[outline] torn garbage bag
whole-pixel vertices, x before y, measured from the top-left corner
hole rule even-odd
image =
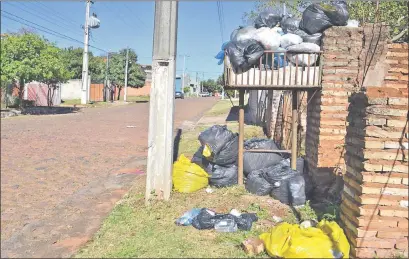
[[[247,191],[251,193],[256,195],[263,196],[268,195],[271,191],[273,187],[265,178],[263,174],[264,173],[257,170],[248,174],[245,184],[245,187]]]
[[[300,66],[311,66],[316,63],[318,56],[315,52],[319,52],[320,51],[320,47],[316,44],[312,43],[306,43],[304,42],[299,44],[290,46],[287,48],[289,61],[290,60],[293,64],[297,64]],[[298,53],[309,53],[309,52],[313,54],[295,54]],[[292,55],[291,52],[296,52]]]
[[[263,11],[265,12],[261,12],[255,20],[255,26],[257,29],[263,27],[273,28],[274,27],[282,20],[282,16],[268,11]]]
[[[349,15],[346,1],[332,1],[331,4],[321,3],[320,4],[320,5],[324,12],[327,16],[332,24],[336,26],[343,26],[347,25],[347,22],[349,18]]]
[[[269,167],[276,164],[283,159],[279,153],[260,153],[244,152],[243,170],[246,177],[252,171],[264,168]],[[265,139],[253,138],[244,142],[244,149],[247,150],[261,149],[268,150],[277,150],[279,149],[273,140]]]
[[[227,47],[228,42],[226,42],[222,45],[221,50],[215,57],[215,58],[219,60],[218,65],[221,65],[224,61],[225,51],[226,45]]]
[[[234,73],[239,74],[248,71],[251,67],[259,62],[259,58],[264,54],[264,49],[261,44],[254,40],[248,40],[244,41],[234,41],[229,43],[226,47],[226,52],[228,56],[231,65],[233,69]]]
[[[252,223],[257,221],[258,219],[256,215],[252,213],[244,213],[237,217],[233,215],[229,214],[219,214],[211,210],[204,208],[200,212],[192,221],[192,226],[197,229],[201,230],[206,229],[213,229],[217,223],[223,220],[229,219],[234,221],[237,225],[238,229],[247,231],[251,229]]]
[[[234,165],[226,167],[221,166],[217,165],[214,165],[209,179],[209,183],[211,186],[220,187],[226,187],[230,186],[235,185],[238,183],[238,171],[237,166]]]

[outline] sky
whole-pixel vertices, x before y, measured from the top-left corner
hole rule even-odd
[[[177,74],[181,74],[183,69],[183,55],[187,55],[186,60],[186,71],[194,80],[198,74],[198,80],[211,78],[215,79],[222,73],[223,65],[217,65],[218,60],[213,57],[221,50],[222,43],[229,40],[231,32],[236,28],[244,23],[242,18],[244,13],[254,9],[255,1],[221,1],[224,22],[223,30],[220,29],[217,1],[180,1],[178,14],[177,61]],[[94,55],[106,55],[106,51],[114,52],[128,46],[136,51],[138,55],[138,62],[142,64],[151,64],[152,59],[153,30],[155,1],[101,1],[95,0],[91,7],[90,14],[95,13],[101,22],[100,27],[92,30],[91,35],[90,45],[98,48],[90,48]],[[85,1],[1,1],[1,9],[6,12],[1,12],[1,33],[14,32],[23,27],[28,28],[32,26],[38,27],[34,31],[45,36],[49,40],[56,43],[60,47],[83,47],[84,36],[82,26],[85,21]],[[38,28],[48,31],[52,30],[73,39],[66,39],[40,31]],[[5,17],[7,16],[31,26],[24,25]]]

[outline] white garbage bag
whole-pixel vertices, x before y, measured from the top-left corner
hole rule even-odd
[[[249,26],[245,27],[234,30],[232,34],[231,35],[231,41],[244,41],[254,39],[254,35],[257,31],[257,29],[252,26]]]
[[[299,52],[303,53],[318,52],[320,51],[320,46],[317,45],[317,44],[304,42],[299,44],[290,46],[287,48],[288,56],[289,60],[294,64],[296,64],[297,57],[298,59],[298,65],[301,66],[309,66],[313,65],[316,61],[318,57],[318,55],[310,54],[291,54],[291,52]],[[309,60],[308,58],[309,55]]]
[[[359,21],[355,20],[348,20],[347,23],[347,27],[352,27],[356,28],[359,27]]]
[[[286,49],[286,48],[290,46],[299,44],[303,42],[302,38],[298,35],[289,33],[284,35],[280,37],[280,43],[281,47]]]
[[[276,50],[280,47],[280,43],[281,35],[277,33],[272,29],[265,27],[261,27],[263,28],[258,29],[254,35],[254,39],[260,43],[264,48],[266,50]]]

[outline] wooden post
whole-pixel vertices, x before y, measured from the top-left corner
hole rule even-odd
[[[239,146],[238,153],[239,151],[238,158],[238,182],[239,186],[244,184],[243,179],[243,163],[244,143],[244,97],[245,91],[243,90],[239,90]]]
[[[297,150],[297,132],[298,104],[298,91],[293,89],[292,94],[292,132],[291,151],[291,169],[296,170]]]
[[[155,1],[155,11],[153,49],[152,76],[152,85],[150,97],[150,106],[148,148],[147,176],[146,185],[145,203],[149,204],[150,199],[154,197],[157,199],[169,200],[172,187],[173,144],[173,130],[174,108],[175,83],[176,68],[175,63],[176,53],[178,1]]]

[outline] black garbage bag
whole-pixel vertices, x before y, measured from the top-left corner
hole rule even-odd
[[[327,16],[332,24],[336,26],[346,26],[349,18],[349,15],[346,1],[333,1],[329,4],[321,3],[320,5],[324,12]]]
[[[304,178],[301,174],[298,174],[288,180],[289,184],[289,189],[291,194],[291,198],[290,203],[294,206],[302,205],[305,204],[306,200],[306,195],[305,188],[306,184]]]
[[[203,146],[207,145],[211,150],[211,152],[215,154],[219,153],[222,148],[231,140],[237,135],[232,132],[233,131],[228,130],[226,125],[213,125],[202,132],[200,133],[198,138],[202,146]]]
[[[199,148],[194,154],[191,160],[191,162],[196,164],[203,168],[208,174],[211,174],[212,172],[213,167],[212,163],[203,157],[203,151],[204,147],[202,146],[199,147]]]
[[[193,227],[200,230],[207,229],[213,229],[216,223],[222,220],[226,219],[230,219],[236,222],[238,229],[245,230],[247,231],[251,229],[252,223],[257,221],[258,219],[256,215],[252,213],[245,213],[237,217],[233,215],[229,214],[219,214],[215,212],[205,208],[203,208],[197,216],[193,219],[192,224]]]
[[[322,38],[322,33],[316,33],[311,35],[304,31],[300,29],[298,29],[291,33],[298,35],[303,39],[303,42],[309,43],[313,43],[318,45],[321,46]]]
[[[243,170],[246,177],[250,172],[260,169],[272,166],[283,160],[282,156],[278,153],[256,153],[244,152],[243,160]],[[279,149],[273,140],[265,139],[254,138],[244,142],[244,149],[249,150],[258,149],[273,150],[277,150]]]
[[[280,23],[282,19],[282,15],[278,15],[268,11],[263,11],[265,12],[261,12],[255,20],[255,27],[258,29],[262,27],[266,27],[271,28],[275,27],[278,23]]]
[[[251,193],[256,195],[263,196],[268,195],[271,191],[273,187],[265,178],[262,171],[261,173],[260,170],[257,170],[252,172],[248,175],[245,183],[245,187],[247,191]]]
[[[238,170],[236,165],[228,166],[230,167],[225,167],[217,165],[213,165],[213,169],[211,173],[210,172],[209,185],[217,187],[226,187],[230,186],[235,185],[238,183]]]
[[[264,49],[261,44],[254,40],[247,40],[243,41],[232,41],[227,44],[226,49],[226,53],[229,59],[231,65],[233,69],[234,73],[239,74],[248,71],[251,67],[259,62],[259,58],[264,54]]]
[[[251,229],[253,222],[257,222],[258,220],[258,218],[256,214],[254,213],[244,213],[239,216],[241,217],[235,217],[236,222],[239,229],[247,231],[251,230]]]
[[[213,163],[220,166],[229,166],[237,164],[238,156],[238,147],[239,147],[238,143],[239,141],[238,134],[235,134],[235,137],[226,143],[218,153],[213,154],[210,160]]]
[[[305,204],[306,197],[305,194],[305,183],[303,175],[298,172],[291,169],[289,158],[281,161],[277,164],[268,168],[261,169],[255,172],[260,172],[271,185],[272,186],[271,195],[274,198],[285,204],[289,204],[298,205]],[[296,160],[299,165],[304,159],[300,158]]]
[[[300,20],[295,18],[286,16],[286,17],[283,18],[280,24],[281,27],[284,33],[293,33],[293,35],[295,31],[299,30],[299,28]]]
[[[302,18],[299,25],[299,28],[310,34],[314,34],[320,32],[322,32],[327,29],[333,26],[331,22],[329,17],[325,14],[324,10],[321,6],[320,4],[312,4],[307,7],[303,13]]]

